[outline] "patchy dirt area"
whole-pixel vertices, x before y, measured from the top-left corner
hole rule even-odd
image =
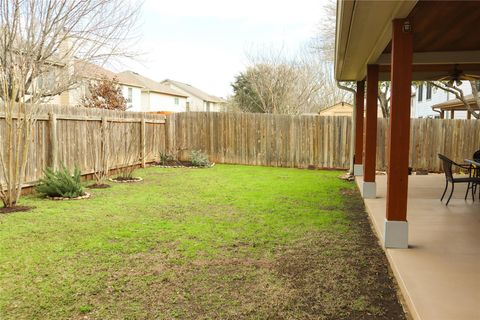
[[[113,183],[110,189],[95,189],[95,196],[87,201],[48,201],[35,196],[25,197],[21,205],[36,206],[34,210],[22,214],[0,215],[0,280],[0,319],[194,319],[355,320],[359,319],[404,320],[405,315],[396,295],[396,286],[390,275],[387,260],[370,226],[360,195],[352,183],[338,179],[339,171],[305,170],[247,166],[219,165],[210,170],[168,169],[153,167],[138,170],[145,179],[142,183]]]
[[[28,206],[17,206],[19,205],[12,207],[4,207],[0,208],[0,214],[7,214],[17,212],[26,212],[31,210],[35,208],[34,207]]]
[[[206,257],[183,263],[181,257],[171,253],[165,254],[165,248],[131,256],[127,263],[128,267],[109,276],[108,290],[98,297],[102,301],[92,301],[92,305],[116,305],[114,310],[108,311],[119,318],[132,306],[126,301],[133,301],[141,307],[145,319],[307,319],[369,319],[402,320],[406,318],[396,295],[396,286],[389,271],[387,260],[371,229],[361,199],[355,190],[343,189],[342,193],[344,201],[343,212],[348,215],[349,231],[342,233],[327,230],[308,233],[304,238],[276,249],[271,254],[253,257],[243,251],[255,244],[242,242],[224,248],[225,255],[213,259]],[[123,286],[117,287],[120,278]]]
[[[397,297],[397,289],[389,269],[388,262],[383,251],[380,247],[371,227],[361,199],[356,191],[345,189],[341,191],[344,198],[344,210],[350,222],[350,229],[348,233],[342,234],[327,231],[322,233],[311,234],[295,245],[286,249],[277,262],[277,269],[282,276],[288,279],[289,286],[292,293],[292,307],[298,309],[299,314],[304,314],[306,319],[405,319],[404,311]]]

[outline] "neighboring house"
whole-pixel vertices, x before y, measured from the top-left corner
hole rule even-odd
[[[169,87],[132,71],[126,71],[118,73],[118,77],[124,82],[132,83],[142,87],[141,90],[141,108],[137,110],[131,110],[133,111],[152,112],[161,113],[184,112],[186,111],[187,99],[188,96],[180,91]]]
[[[324,108],[319,111],[319,115],[322,116],[352,116],[353,110],[353,106],[350,104],[346,102],[341,102],[325,108]]]
[[[126,71],[117,74],[102,67],[88,62],[80,61],[75,61],[74,66],[74,71],[78,78],[78,85],[74,88],[64,92],[45,101],[47,103],[65,105],[80,105],[83,99],[88,93],[88,86],[90,82],[104,78],[117,80],[123,96],[127,102],[127,111],[164,113],[181,112],[186,111],[187,99],[187,95],[183,93],[132,71]]]
[[[127,110],[132,111],[139,111],[141,108],[141,86],[104,68],[89,62],[81,61],[78,60],[74,62],[74,71],[78,78],[78,83],[76,87],[51,98],[45,102],[47,103],[76,106],[81,104],[82,100],[88,93],[88,86],[91,81],[100,80],[104,78],[111,79],[116,79],[121,88],[123,95],[127,102]]]
[[[165,80],[160,83],[181,92],[188,96],[187,102],[186,111],[199,111],[216,112],[225,111],[226,102],[224,99],[210,95],[207,93],[199,89],[188,84],[168,79]]]
[[[452,99],[454,100],[449,100],[432,106],[432,109],[440,114],[440,118],[449,118],[453,119],[464,118],[463,116],[466,112],[466,118],[471,119],[472,117],[470,113],[467,109],[462,101],[458,99]],[[478,106],[476,100],[472,94],[464,96],[467,102],[472,109],[478,110]],[[461,115],[461,117],[458,116]]]
[[[412,99],[411,108],[411,118],[440,118],[441,115],[437,108],[433,109],[436,105],[444,103],[457,98],[454,95],[443,90],[433,87],[428,82],[424,82],[417,86],[416,91]],[[465,95],[471,94],[471,87],[469,81],[464,81],[460,87],[463,91]],[[467,111],[455,111],[454,116],[459,119],[467,119]],[[444,118],[451,118],[452,115],[450,110],[444,112]]]
[[[331,106],[322,109],[317,113],[321,116],[352,116],[353,112],[353,105],[347,102],[342,101]],[[382,112],[380,106],[378,106],[377,115],[378,119],[383,117]]]

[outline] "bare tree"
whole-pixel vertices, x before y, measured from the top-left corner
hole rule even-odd
[[[36,121],[35,114],[32,110],[32,106],[23,102],[18,102],[8,99],[0,103],[0,111],[4,112],[5,124],[5,129],[2,133],[2,142],[0,150],[1,179],[0,182],[0,197],[3,203],[4,207],[9,208],[16,206],[21,194],[22,184],[25,178],[28,153],[34,125]],[[11,89],[13,94],[24,90],[23,84],[17,76],[9,78],[12,84]],[[4,68],[0,64],[0,86],[3,91],[8,90],[6,83],[6,74],[3,72]],[[15,70],[19,66],[13,66]]]
[[[386,81],[382,81],[377,85],[379,86],[378,95],[378,99],[379,103],[382,113],[383,118],[389,118],[390,116],[390,82]]]
[[[336,17],[336,0],[327,0],[323,6],[323,15],[322,19],[318,25],[317,31],[315,35],[312,40],[311,45],[314,50],[320,54],[322,60],[328,63],[333,64],[334,60],[335,49],[335,45]]]
[[[349,88],[354,87],[354,83],[343,83],[339,86],[336,81],[333,72],[335,49],[336,13],[336,1],[332,0],[327,0],[323,6],[323,15],[321,20],[318,25],[316,35],[310,40],[310,46],[320,61],[320,65],[324,77],[323,86],[320,97],[322,99],[321,104],[325,108],[341,101],[352,103],[354,98],[343,88]]]
[[[254,54],[247,54],[250,65],[246,71],[237,76],[235,81],[232,85],[235,93],[234,98],[239,108],[245,111],[254,112],[286,114],[299,114],[313,111],[318,108],[318,95],[322,87],[322,70],[316,67],[309,56],[305,54],[300,54],[294,57],[287,57],[283,50],[263,49]]]
[[[129,0],[0,0],[0,102],[3,106],[7,123],[3,141],[4,150],[1,154],[1,162],[4,179],[2,186],[1,197],[5,207],[15,206],[19,199],[24,180],[29,148],[39,102],[75,87],[78,81],[74,68],[75,59],[101,64],[113,57],[134,55],[129,49],[132,40],[129,36],[134,27],[140,6]]]
[[[477,81],[471,80],[469,82],[471,87],[472,93],[472,99],[467,99],[463,91],[459,86],[455,86],[455,84],[451,82],[438,81],[434,81],[428,82],[434,87],[443,90],[452,94],[459,100],[462,102],[465,107],[471,114],[475,119],[480,119],[480,97],[479,92],[477,88]]]
[[[113,57],[122,57],[135,55],[131,50],[132,39],[130,34],[134,29],[139,9],[137,4],[128,0],[0,0],[0,64],[5,74],[6,90],[0,91],[0,98],[34,103],[48,97],[54,96],[74,87],[78,82],[78,78],[74,71],[74,59],[102,64]],[[13,78],[17,78],[22,84],[23,91],[12,88]]]

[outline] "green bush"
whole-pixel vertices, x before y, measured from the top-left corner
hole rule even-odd
[[[80,181],[81,171],[77,168],[75,168],[73,174],[64,166],[61,170],[55,171],[51,168],[46,168],[44,171],[44,177],[41,179],[39,184],[36,188],[37,191],[48,196],[53,197],[62,197],[73,198],[78,197],[84,195],[84,191]]]
[[[173,156],[169,155],[171,154],[161,152],[160,155],[160,164],[163,165],[168,165],[169,162],[173,160]]]
[[[210,163],[207,155],[201,151],[193,150],[190,155],[190,159],[192,166],[201,167],[205,167],[210,166]]]

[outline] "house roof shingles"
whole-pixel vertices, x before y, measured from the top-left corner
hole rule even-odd
[[[132,71],[124,71],[119,73],[115,73],[100,66],[87,61],[75,60],[74,67],[78,75],[83,78],[96,79],[107,78],[111,79],[116,78],[120,84],[141,88],[143,91],[147,91],[188,98],[188,95],[172,88],[168,85],[150,79]],[[192,89],[191,94],[199,96],[201,94],[203,100],[215,102],[224,102],[221,99],[207,94],[197,88],[191,87]],[[190,86],[179,82],[174,83],[183,89],[179,84],[186,86]],[[188,89],[184,91],[190,92]]]
[[[117,75],[115,73],[104,68],[100,66],[87,61],[81,60],[75,60],[74,65],[75,73],[79,76],[83,78],[96,79],[100,79],[105,77],[112,79]]]
[[[188,97],[188,96],[168,86],[150,79],[132,71],[125,71],[117,74],[120,83],[129,84],[134,86],[138,86],[142,88],[142,91],[148,91],[166,94],[175,96],[184,97]]]
[[[177,81],[171,80],[172,79],[167,79],[163,81],[160,83],[165,84],[171,84],[189,93],[194,96],[195,96],[205,101],[217,103],[224,103],[225,101],[221,98],[211,95],[199,89],[188,84]]]

